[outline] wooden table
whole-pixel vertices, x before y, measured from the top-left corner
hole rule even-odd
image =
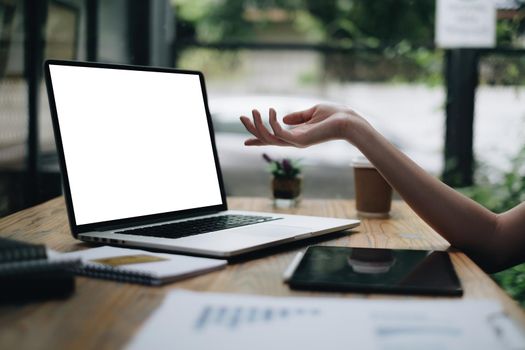
[[[75,295],[66,300],[43,302],[18,306],[0,306],[0,349],[100,349],[105,348],[112,349],[124,346],[147,318],[161,302],[165,294],[174,287],[193,290],[283,296],[317,296],[404,299],[416,297],[369,294],[318,293],[291,291],[282,281],[282,273],[297,251],[313,243],[357,247],[376,247],[449,250],[449,244],[418,218],[403,201],[394,201],[391,218],[387,220],[363,220],[361,226],[349,232],[332,235],[322,240],[302,242],[276,249],[264,254],[258,254],[252,259],[232,264],[223,270],[196,277],[162,287],[151,287],[78,277]],[[70,236],[63,197],[59,197],[48,202],[12,215],[0,220],[0,235],[28,242],[43,243],[53,249],[64,252],[86,248],[86,244],[77,241]],[[451,250],[452,260],[465,290],[464,299],[497,299],[508,313],[525,329],[525,312],[512,300],[478,267],[462,253]],[[290,213],[348,218],[356,218],[355,206],[352,200],[303,200],[299,208],[280,211]],[[229,207],[233,209],[264,211],[273,211],[270,200],[263,198],[229,198]]]

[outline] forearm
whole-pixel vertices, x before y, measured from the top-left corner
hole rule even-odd
[[[358,123],[347,131],[347,140],[354,144],[376,167],[384,177],[421,218],[453,245],[465,251],[483,267],[491,269],[494,262],[493,255],[503,252],[494,251],[497,247],[495,234],[498,220],[498,216],[444,184],[440,181],[426,172],[391,144],[380,134],[366,123]]]
[[[392,145],[367,122],[354,111],[343,106],[320,104],[306,110],[292,113],[285,116],[282,122],[296,127],[289,129],[282,128],[276,117],[276,110],[270,109],[269,118],[273,134],[269,132],[262,121],[260,113],[256,110],[252,110],[253,122],[245,116],[241,116],[241,122],[254,137],[245,141],[245,145],[253,146],[264,145],[274,145],[304,147],[336,139],[345,139],[361,150],[364,155],[372,162],[383,176],[414,210],[418,215],[453,245],[463,250],[480,265],[487,270],[501,269],[525,260],[525,203],[503,214],[495,214],[447,186],[427,173]]]

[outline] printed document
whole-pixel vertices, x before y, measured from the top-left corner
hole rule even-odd
[[[498,303],[490,301],[442,300],[397,300],[393,301],[333,298],[307,298],[252,296],[181,291],[170,292],[163,302],[128,345],[129,349],[214,349],[219,344],[229,350],[266,349],[376,349],[380,350],[403,349],[523,349],[523,338],[514,328],[514,341],[505,339],[504,333],[508,331],[497,327],[501,319],[506,317]]]

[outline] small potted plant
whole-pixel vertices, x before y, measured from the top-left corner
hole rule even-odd
[[[295,207],[298,203],[298,198],[301,192],[302,179],[301,174],[301,167],[298,160],[296,160],[285,158],[278,160],[273,159],[266,154],[263,154],[263,158],[269,165],[269,172],[273,175],[272,184],[272,189],[274,201],[274,206],[281,207]]]

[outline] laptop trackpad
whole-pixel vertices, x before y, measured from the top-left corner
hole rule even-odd
[[[309,233],[309,230],[302,227],[290,226],[267,223],[269,224],[256,225],[244,227],[239,227],[237,231],[241,234],[253,236],[265,237],[271,239],[279,239],[298,236]]]
[[[309,230],[305,228],[267,223],[240,227],[232,229],[213,232],[201,235],[185,237],[176,240],[178,247],[189,247],[193,249],[200,249],[224,252],[236,251],[274,242],[282,241],[288,239],[292,240],[296,237],[300,236],[307,235]]]

